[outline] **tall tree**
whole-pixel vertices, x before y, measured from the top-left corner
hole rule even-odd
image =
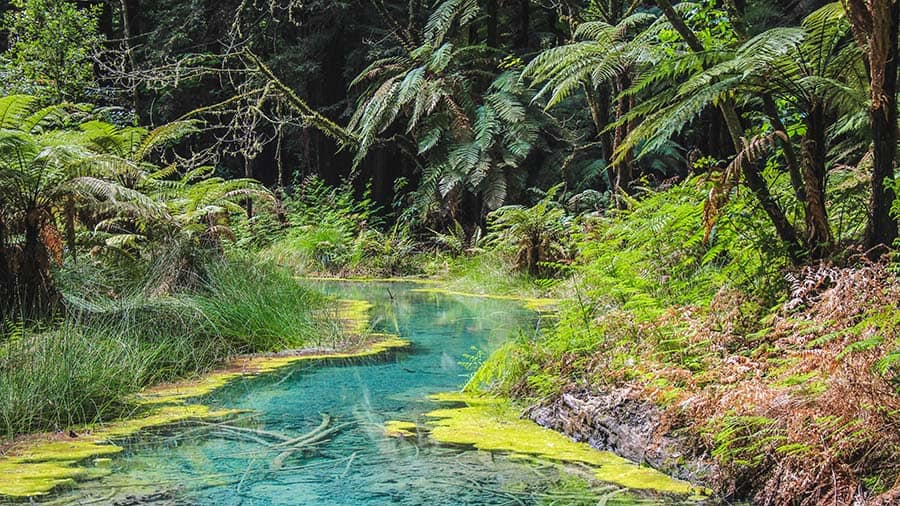
[[[867,53],[870,84],[870,123],[873,137],[874,165],[872,172],[871,194],[865,240],[867,247],[872,248],[882,245],[890,246],[898,236],[898,225],[889,213],[896,196],[892,188],[895,170],[898,119],[897,112],[898,28],[900,24],[900,4],[895,0],[842,0],[850,19],[855,38],[861,49]]]

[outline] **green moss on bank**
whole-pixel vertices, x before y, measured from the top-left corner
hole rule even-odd
[[[413,292],[440,294],[452,296],[471,297],[519,302],[523,304],[528,309],[533,311],[545,313],[554,311],[559,302],[559,299],[545,298],[538,298],[513,295],[506,295],[484,294],[464,292],[438,288],[419,288],[410,290]]]
[[[536,457],[558,462],[586,464],[592,468],[597,479],[632,489],[652,490],[660,492],[694,496],[708,494],[706,490],[686,482],[669,477],[653,469],[639,466],[610,452],[599,451],[583,443],[578,443],[555,431],[541,427],[532,421],[522,419],[509,401],[491,397],[478,397],[468,394],[440,394],[431,397],[439,402],[464,403],[464,407],[442,408],[426,414],[431,420],[431,436],[439,442],[473,446],[479,450],[508,452],[519,455]]]
[[[59,486],[74,485],[76,481],[98,478],[110,474],[106,463],[100,462],[93,466],[78,464],[90,458],[114,455],[123,451],[122,447],[112,444],[110,440],[129,436],[147,428],[168,425],[192,419],[213,419],[235,414],[235,410],[212,410],[202,405],[162,406],[140,417],[118,421],[99,427],[83,427],[76,430],[78,438],[30,440],[15,448],[0,460],[0,496],[23,498],[46,495]]]

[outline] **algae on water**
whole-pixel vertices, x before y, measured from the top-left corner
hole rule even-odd
[[[431,436],[440,442],[473,446],[478,449],[488,451],[499,451],[536,457],[558,462],[576,462],[590,466],[598,480],[637,490],[647,490],[686,495],[704,495],[706,491],[687,482],[675,479],[653,469],[640,466],[610,452],[599,451],[584,443],[578,443],[555,431],[544,428],[529,420],[522,419],[509,401],[492,397],[479,397],[471,394],[451,393],[432,396],[434,400],[446,403],[463,404],[463,406],[437,409],[426,414],[432,427]]]

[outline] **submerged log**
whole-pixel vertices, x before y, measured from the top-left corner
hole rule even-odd
[[[273,470],[278,470],[282,468],[286,460],[296,453],[302,451],[307,450],[322,443],[328,436],[339,432],[349,426],[354,424],[354,422],[348,422],[326,430],[318,430],[314,431],[314,435],[310,437],[299,438],[295,444],[285,450],[274,458],[269,468]]]

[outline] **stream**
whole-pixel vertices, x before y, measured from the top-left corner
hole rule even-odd
[[[424,414],[439,407],[427,395],[458,390],[485,354],[522,332],[534,333],[542,319],[516,302],[417,292],[414,285],[402,283],[353,283],[321,282],[315,286],[338,297],[367,300],[376,305],[371,311],[373,330],[396,334],[412,342],[411,347],[367,358],[301,362],[267,375],[236,380],[199,401],[213,407],[243,409],[243,425],[296,436],[316,429],[326,413],[335,424],[347,424],[345,430],[333,434],[309,451],[292,455],[277,469],[272,469],[272,451],[252,441],[219,437],[192,424],[156,430],[124,442],[125,453],[109,462],[112,474],[52,497],[54,504],[176,505],[199,504],[259,505],[305,504],[677,504],[680,499],[598,482],[583,466],[558,464],[439,444],[424,435],[402,438],[386,436],[384,423],[391,420],[411,421],[425,427]]]

